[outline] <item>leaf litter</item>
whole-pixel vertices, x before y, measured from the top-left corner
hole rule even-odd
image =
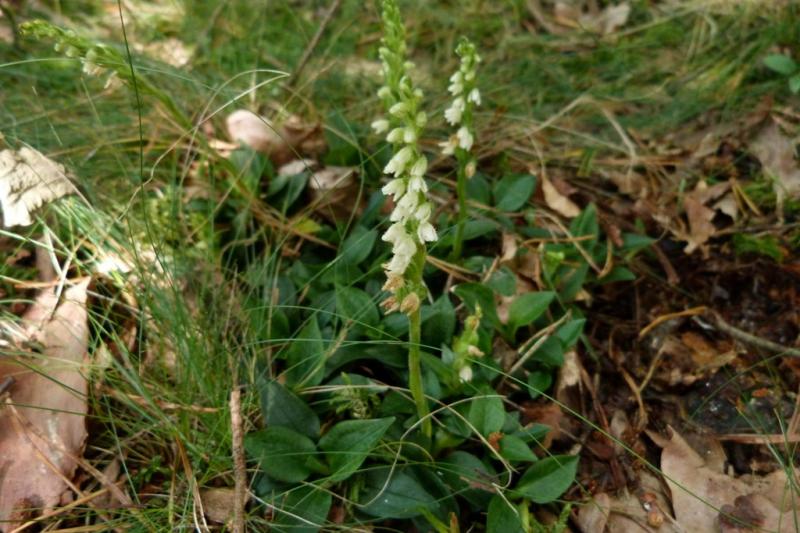
[[[30,519],[70,500],[70,490],[75,488],[71,480],[78,465],[87,435],[84,418],[87,412],[87,362],[88,352],[87,289],[88,279],[65,289],[61,303],[54,289],[48,289],[41,292],[22,318],[22,325],[27,335],[24,343],[17,343],[17,356],[5,358],[0,363],[0,380],[12,378],[13,382],[8,391],[9,397],[0,408],[0,531],[9,531],[15,521]],[[37,345],[38,351],[30,350]]]

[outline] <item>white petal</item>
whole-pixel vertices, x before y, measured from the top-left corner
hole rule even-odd
[[[403,140],[404,132],[404,128],[395,128],[389,132],[386,138],[387,142],[394,143],[398,143]]]
[[[428,188],[426,183],[424,179],[420,176],[413,176],[409,179],[408,186],[408,190],[415,192],[427,192]]]
[[[389,112],[392,116],[399,116],[406,112],[408,108],[407,104],[403,102],[398,102],[390,107]]]
[[[466,127],[462,126],[457,132],[458,143],[461,148],[465,150],[470,150],[473,144],[474,140],[473,135]]]
[[[416,132],[414,128],[408,127],[404,129],[403,136],[403,142],[410,144],[416,142],[417,138]]]
[[[389,129],[389,124],[388,120],[384,119],[379,119],[371,122],[371,127],[376,134],[381,134]]]
[[[432,242],[437,240],[437,234],[435,228],[429,222],[421,223],[418,229],[418,236],[421,242]]]
[[[419,157],[412,167],[410,171],[411,176],[415,176],[419,177],[424,176],[427,170],[427,166],[428,164],[427,159],[424,155]]]
[[[384,195],[398,197],[403,195],[405,191],[405,184],[404,180],[396,178],[388,182],[381,190]]]
[[[477,88],[473,88],[470,92],[468,98],[468,100],[476,104],[477,105],[481,105],[481,97],[480,92]]]

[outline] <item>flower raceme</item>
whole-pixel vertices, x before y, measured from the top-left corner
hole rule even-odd
[[[424,93],[413,86],[410,75],[413,64],[406,60],[405,31],[396,6],[392,0],[384,2],[383,12],[384,36],[379,52],[382,63],[382,72],[385,84],[377,92],[387,111],[387,116],[373,121],[372,128],[378,134],[385,134],[386,141],[392,145],[393,155],[382,171],[392,179],[382,188],[383,194],[392,198],[394,207],[390,217],[391,225],[381,238],[392,245],[392,257],[386,265],[387,279],[384,289],[391,291],[394,295],[385,306],[390,310],[399,309],[404,312],[413,312],[419,305],[420,297],[425,295],[420,273],[409,274],[408,270],[416,258],[425,255],[425,243],[437,240],[437,233],[430,221],[432,207],[427,196],[428,188],[425,178],[428,166],[427,159],[420,149],[418,141],[427,122],[427,115],[419,108]]]
[[[474,134],[473,113],[475,107],[481,105],[481,95],[476,86],[476,71],[477,65],[481,60],[477,53],[474,44],[463,37],[456,49],[456,53],[461,59],[459,69],[451,76],[448,90],[454,98],[449,108],[445,110],[444,115],[447,122],[452,126],[460,126],[456,133],[446,141],[440,144],[444,155],[455,155],[457,148],[469,153],[474,143]]]

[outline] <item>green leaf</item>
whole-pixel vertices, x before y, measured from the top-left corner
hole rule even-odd
[[[469,421],[483,436],[487,436],[492,433],[498,431],[503,427],[505,419],[505,411],[502,400],[493,390],[486,388],[484,394],[492,395],[490,397],[482,396],[478,396],[471,401],[468,416]]]
[[[763,61],[765,66],[774,71],[784,75],[792,75],[797,69],[797,65],[791,57],[781,54],[772,54],[765,57]]]
[[[548,457],[537,462],[528,469],[522,477],[516,487],[515,492],[522,496],[527,498],[536,503],[542,504],[554,501],[567,490],[574,480],[579,458],[571,455],[558,455]]]
[[[548,390],[552,383],[552,373],[548,371],[533,371],[528,376],[528,382],[527,380],[529,394],[532,399],[535,399]]]
[[[314,386],[319,384],[324,376],[325,349],[321,333],[315,316],[311,316],[307,323],[296,337],[290,342],[286,352],[287,365],[286,375],[287,381],[291,386],[302,384],[308,386]]]
[[[585,319],[574,319],[569,321],[563,325],[556,331],[555,335],[562,343],[564,349],[569,349],[574,346],[582,333]]]
[[[316,533],[326,524],[328,515],[332,502],[332,496],[330,492],[313,486],[303,486],[289,490],[280,510],[276,511],[274,520],[270,525],[270,530],[282,533]]]
[[[317,416],[304,401],[282,385],[276,381],[272,380],[262,384],[260,390],[261,408],[266,427],[284,427],[311,438],[315,438],[319,435],[320,427],[320,422]]]
[[[376,326],[379,320],[379,316],[377,308],[371,297],[363,290],[353,287],[344,287],[338,286],[335,291],[336,307],[338,314],[344,319],[372,326]]]
[[[357,265],[366,259],[369,255],[373,248],[379,233],[373,229],[369,230],[360,225],[355,227],[351,234],[344,240],[340,247],[340,253],[339,258],[341,262],[350,265]]]
[[[789,88],[792,93],[797,94],[800,90],[800,73],[798,73],[789,78]]]
[[[618,265],[613,267],[611,271],[603,277],[597,280],[601,283],[608,283],[620,281],[631,281],[636,279],[636,275],[628,269],[624,267]]]
[[[481,308],[484,317],[488,319],[493,326],[497,327],[501,326],[496,310],[494,295],[491,289],[480,283],[464,283],[457,286],[453,289],[455,293],[466,305],[473,314],[478,306]]]
[[[496,472],[488,465],[483,462],[476,456],[464,451],[455,451],[447,456],[444,460],[439,461],[436,468],[436,472],[449,487],[452,493],[464,498],[474,506],[484,508],[491,496],[491,482],[496,480]]]
[[[397,468],[393,470],[387,467],[370,471],[366,476],[366,486],[361,496],[360,501],[363,506],[360,511],[380,519],[394,518],[399,519],[413,518],[422,514],[422,510],[434,510],[437,506],[435,498],[429,494],[421,484],[404,469]]]
[[[486,283],[493,291],[502,296],[510,297],[514,295],[516,291],[516,275],[506,266],[502,266],[501,268],[495,271]]]
[[[562,344],[558,338],[551,336],[544,340],[531,357],[530,361],[538,361],[550,367],[555,368],[561,367],[564,362],[564,349]]]
[[[327,433],[323,436],[319,443],[319,447],[324,451],[331,469],[330,480],[334,482],[345,480],[358,470],[370,452],[378,443],[395,419],[392,417],[372,420],[349,420],[338,423]]]
[[[295,483],[305,480],[313,472],[312,465],[316,449],[314,443],[307,437],[283,426],[276,426],[248,434],[245,438],[245,449],[250,456],[258,460],[259,464],[263,471],[276,480]]]
[[[528,200],[535,189],[536,185],[536,180],[535,176],[528,174],[514,174],[505,176],[495,184],[494,190],[495,204],[498,210],[505,212],[515,211],[522,207]]]
[[[467,181],[467,197],[476,202],[488,206],[491,199],[491,192],[489,183],[482,173],[477,173]]]
[[[509,317],[508,322],[510,327],[515,331],[519,328],[530,324],[540,317],[547,309],[555,297],[555,293],[551,291],[542,291],[538,292],[532,292],[523,294],[514,299],[509,308]]]
[[[590,204],[570,223],[570,232],[573,237],[582,237],[591,236],[595,238],[586,240],[581,240],[578,244],[591,254],[599,235],[599,226],[597,218],[597,212],[595,204]]]
[[[430,346],[440,346],[443,344],[450,344],[455,330],[456,314],[453,306],[447,294],[444,294],[431,305],[426,305],[421,308],[422,328],[422,338],[423,344]]]
[[[511,462],[535,462],[538,460],[537,456],[533,453],[528,445],[521,438],[511,435],[504,435],[500,442],[500,455]]]
[[[504,499],[500,495],[495,495],[491,500],[488,507],[486,529],[487,533],[525,533],[519,513]]]

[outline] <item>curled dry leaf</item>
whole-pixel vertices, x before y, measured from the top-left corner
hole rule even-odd
[[[766,476],[745,476],[735,477],[728,475],[719,469],[719,463],[711,465],[692,448],[675,430],[671,430],[671,438],[664,438],[652,432],[647,433],[662,449],[661,469],[671,492],[676,522],[686,530],[701,533],[723,531],[733,531],[732,526],[738,520],[745,520],[750,526],[769,531],[786,532],[795,531],[793,512],[800,504],[800,498],[793,495],[786,471],[778,470]]]
[[[4,227],[27,226],[33,223],[31,212],[46,203],[77,191],[62,165],[51,160],[36,150],[28,147],[24,147],[17,151],[7,149],[0,152],[0,207],[2,207]]]
[[[241,109],[230,114],[226,120],[226,127],[230,138],[236,142],[240,142],[266,155],[277,165],[282,165],[302,155],[316,157],[323,153],[326,146],[320,125],[304,123],[298,116],[290,116],[283,123],[279,125],[250,111]]]
[[[546,205],[563,216],[569,218],[574,218],[580,214],[580,208],[566,196],[561,193],[543,173],[541,177],[542,185],[542,190]]]
[[[779,214],[786,196],[795,196],[800,194],[800,166],[795,158],[795,143],[783,133],[778,123],[773,119],[769,119],[764,126],[749,144],[751,150],[761,163],[766,174],[776,179],[774,186],[777,199]]]
[[[87,435],[84,420],[87,411],[86,396],[87,392],[86,365],[88,331],[86,303],[88,280],[65,290],[60,306],[52,289],[42,292],[22,319],[29,333],[28,341],[41,345],[41,353],[4,358],[0,364],[0,378],[13,377],[15,382],[9,390],[10,403],[0,407],[0,531],[10,530],[14,523],[5,521],[29,517],[30,509],[46,512],[63,501],[62,496],[67,492]]]
[[[357,179],[357,172],[355,167],[346,167],[330,166],[313,172],[309,180],[308,185],[312,201],[316,206],[315,210],[323,216],[332,220],[340,220],[348,218],[354,211],[359,212],[363,209],[363,198],[359,191],[360,185]]]
[[[233,518],[233,510],[235,506],[235,490],[232,488],[208,488],[200,491],[200,498],[203,504],[203,510],[206,517],[213,522],[223,524],[227,523]]]
[[[631,10],[630,5],[626,2],[615,5],[609,5],[599,13],[583,13],[580,8],[571,3],[560,1],[554,5],[554,16],[556,22],[561,25],[604,35],[610,34],[626,24]]]
[[[291,157],[291,149],[284,135],[271,121],[247,110],[240,109],[233,112],[226,118],[226,126],[229,136],[233,141],[240,142],[257,151],[265,154],[274,160],[278,159],[284,162]]]

